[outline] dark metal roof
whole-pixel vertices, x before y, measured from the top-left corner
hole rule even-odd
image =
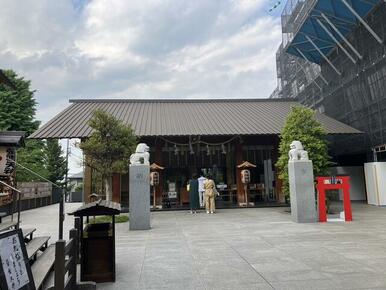
[[[27,132],[21,131],[0,131],[0,145],[3,146],[17,146],[15,147],[23,146],[24,144],[24,140],[26,133]]]
[[[121,205],[118,203],[110,201],[103,200],[99,200],[94,202],[88,203],[82,206],[76,210],[68,214],[71,215],[77,216],[104,215],[119,215],[121,211]]]
[[[250,135],[279,134],[292,107],[300,104],[292,100],[284,99],[248,99],[186,100],[139,100],[98,99],[94,100],[70,100],[71,105],[31,135],[30,138],[84,138],[90,136],[92,130],[87,124],[96,109],[102,109],[111,114],[126,124],[130,124],[138,136],[174,136],[203,135]],[[353,134],[361,132],[338,121],[316,112],[316,117],[324,126],[329,134]]]
[[[79,172],[72,175],[67,178],[71,179],[83,179],[84,174],[83,171],[81,172]]]

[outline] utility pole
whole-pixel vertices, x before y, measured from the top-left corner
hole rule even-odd
[[[68,193],[68,168],[69,148],[69,139],[67,139],[66,152],[66,169],[64,186],[65,186],[64,190],[62,190],[62,193],[60,198],[59,213],[59,239],[63,239],[63,225],[65,217],[64,212],[64,206],[65,198],[67,197]]]

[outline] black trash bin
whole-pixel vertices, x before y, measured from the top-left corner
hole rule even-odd
[[[116,271],[115,268],[115,215],[119,214],[121,210],[120,203],[110,202],[102,200],[89,203],[70,214],[81,218],[80,226],[81,256],[81,281],[108,282],[115,282]],[[111,223],[99,223],[91,224],[87,223],[83,230],[83,217],[86,216],[88,221],[90,216],[99,216],[102,215],[109,215],[113,218]]]
[[[114,262],[115,253],[114,248],[113,223],[99,223],[97,224],[88,224],[83,231],[81,261],[82,266],[81,277],[82,281],[90,281],[101,282],[114,281],[114,275],[115,261]]]

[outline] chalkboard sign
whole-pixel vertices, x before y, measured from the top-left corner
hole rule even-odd
[[[17,290],[36,290],[34,283],[23,237],[21,229],[6,232],[0,234],[0,289]]]

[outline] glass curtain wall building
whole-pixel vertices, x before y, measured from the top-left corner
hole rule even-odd
[[[347,136],[335,139],[334,154],[351,161],[362,161],[385,160],[386,126],[386,58],[385,42],[386,36],[386,2],[378,0],[288,0],[282,13],[282,42],[276,54],[277,66],[278,88],[272,93],[271,98],[294,98],[301,103],[317,110],[356,128],[364,132],[362,136]],[[349,157],[354,155],[361,157],[357,159]]]

